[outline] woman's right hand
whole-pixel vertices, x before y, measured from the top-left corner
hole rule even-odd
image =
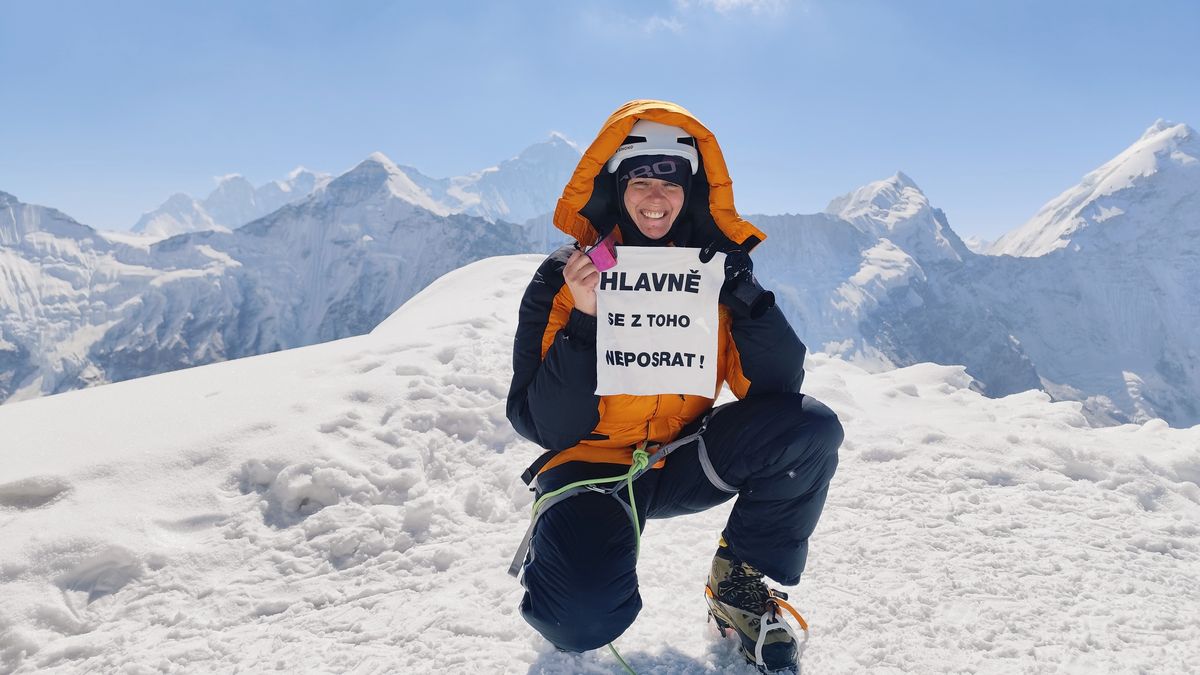
[[[576,309],[591,316],[596,316],[597,307],[595,290],[600,278],[599,271],[589,257],[580,251],[576,250],[572,254],[563,270],[564,279],[573,296]]]

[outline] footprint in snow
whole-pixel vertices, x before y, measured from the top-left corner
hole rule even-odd
[[[69,493],[73,486],[67,480],[54,476],[36,476],[8,483],[0,484],[0,506],[20,510],[34,509],[51,504]]]
[[[142,565],[129,550],[114,546],[89,558],[58,578],[56,583],[65,592],[72,609],[77,610],[71,597],[75,594],[83,594],[85,605],[90,604],[100,598],[115,593],[142,574]]]
[[[366,374],[384,365],[384,362],[379,360],[371,360],[364,363],[358,363],[352,362],[356,367],[358,374]]]
[[[355,428],[359,425],[357,421],[361,416],[353,412],[349,412],[338,418],[318,425],[318,429],[321,433],[330,434],[334,433],[341,429],[350,429]]]

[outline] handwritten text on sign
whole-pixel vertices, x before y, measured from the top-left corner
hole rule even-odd
[[[656,248],[623,246],[618,249],[618,265],[602,273],[597,289],[597,394],[649,395],[675,393],[713,397],[717,386],[716,373],[718,326],[717,306],[720,287],[724,280],[724,254],[719,253],[707,263],[700,263],[699,249],[670,247]]]

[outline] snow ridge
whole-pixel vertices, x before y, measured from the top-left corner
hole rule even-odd
[[[1145,131],[1137,141],[1115,158],[1084,177],[1080,184],[1068,190],[1049,202],[1028,222],[996,241],[988,252],[994,255],[1037,257],[1073,245],[1078,249],[1087,246],[1112,247],[1128,243],[1148,232],[1193,236],[1200,232],[1194,203],[1167,205],[1154,198],[1157,193],[1200,184],[1200,144],[1195,131],[1185,124],[1174,124],[1160,119]]]

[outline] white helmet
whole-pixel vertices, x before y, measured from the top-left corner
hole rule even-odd
[[[697,173],[699,166],[699,157],[694,138],[689,135],[680,128],[651,121],[639,119],[634,125],[623,143],[607,162],[607,172],[614,173],[622,161],[630,157],[648,155],[666,155],[683,157],[689,161],[693,176]]]

